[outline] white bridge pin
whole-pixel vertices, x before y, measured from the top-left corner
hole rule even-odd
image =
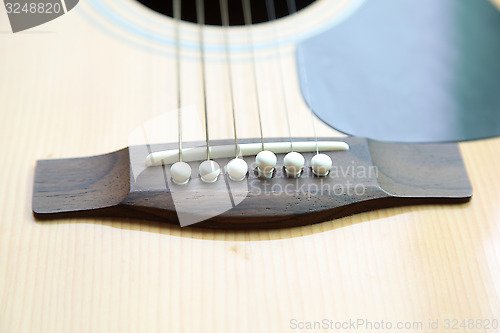
[[[242,159],[238,158],[236,158],[232,160],[227,164],[227,173],[230,179],[234,181],[243,181],[246,177],[248,170],[248,165],[246,161]]]
[[[178,185],[183,185],[188,183],[190,179],[191,175],[191,168],[189,164],[184,162],[177,162],[172,165],[170,170],[171,174],[171,178],[173,182],[174,183]]]
[[[323,177],[328,175],[332,166],[332,162],[331,157],[325,154],[316,154],[311,160],[311,167],[313,172],[316,176]]]
[[[286,175],[291,178],[297,178],[301,176],[302,172],[305,162],[303,155],[297,152],[289,152],[284,158],[284,163]]]
[[[200,164],[199,169],[199,174],[201,178],[201,180],[207,183],[212,183],[216,181],[220,173],[220,167],[218,163],[212,160],[205,160]]]
[[[265,150],[259,152],[256,157],[256,161],[258,174],[259,177],[268,179],[273,177],[273,175],[277,161],[277,158],[274,152],[269,151]]]

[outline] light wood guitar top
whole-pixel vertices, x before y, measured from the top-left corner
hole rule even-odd
[[[419,206],[384,209],[300,228],[249,232],[217,232],[123,219],[87,219],[40,222],[32,217],[31,202],[35,162],[39,159],[97,155],[129,146],[129,133],[142,123],[176,107],[175,60],[123,37],[125,33],[98,16],[91,4],[83,1],[71,12],[47,24],[22,33],[12,34],[4,7],[0,5],[0,149],[2,158],[0,180],[0,333],[7,332],[279,332],[298,331],[309,322],[345,322],[367,320],[373,323],[390,322],[396,332],[396,323],[423,325],[422,331],[447,332],[446,321],[490,320],[490,330],[467,330],[459,326],[457,331],[478,332],[498,332],[491,325],[500,318],[500,138],[459,144],[475,194],[471,201],[461,205]],[[224,64],[216,61],[208,65],[210,126],[214,140],[232,138],[232,126]],[[272,99],[272,91],[282,84],[278,76],[271,73],[276,60],[272,56],[257,63],[264,104],[278,110],[266,118],[263,130],[270,136],[288,136],[279,99]],[[311,116],[299,92],[293,53],[283,48],[283,58],[285,89],[294,108],[292,126],[297,136],[311,136]],[[242,88],[235,91],[236,105],[244,110],[238,120],[242,137],[259,137],[253,94]],[[198,104],[201,98],[197,64],[188,60],[183,65],[183,100],[185,105]],[[235,84],[245,88],[245,80],[251,80],[250,66],[243,61],[235,67]],[[164,126],[167,139],[175,143],[177,118]],[[340,135],[316,119],[318,136]],[[185,125],[185,140],[199,140],[204,134]],[[437,320],[439,325],[434,331],[428,327]],[[360,332],[369,331],[366,326],[358,326]]]

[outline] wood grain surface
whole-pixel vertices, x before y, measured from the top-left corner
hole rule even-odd
[[[125,219],[93,219],[38,222],[32,217],[31,200],[36,159],[88,156],[117,150],[129,146],[131,133],[144,122],[176,108],[175,62],[156,44],[130,35],[96,9],[90,0],[81,2],[73,11],[52,22],[23,33],[11,34],[4,7],[0,5],[0,150],[1,154],[0,193],[0,332],[293,332],[291,321],[344,321],[364,319],[374,322],[423,322],[423,331],[446,332],[445,319],[500,319],[500,138],[459,144],[475,194],[465,205],[432,205],[379,210],[305,227],[254,232],[204,231]],[[285,46],[281,49],[284,79],[276,73],[276,58],[271,55],[260,57],[257,66],[263,107],[268,111],[263,125],[266,136],[287,136],[282,99],[274,97],[283,81],[292,119],[292,131],[296,137],[312,136],[311,117],[298,89],[293,51]],[[227,139],[233,137],[225,62],[213,60],[207,68],[210,130],[214,139]],[[234,67],[235,99],[239,111],[237,120],[241,137],[259,137],[250,65],[243,59]],[[199,62],[184,56],[182,89],[184,105],[201,104]],[[116,8],[126,4],[143,15],[130,18],[151,25],[163,18],[141,9],[130,1],[98,1]],[[176,142],[176,112],[171,112],[161,134],[167,142]],[[193,117],[184,127],[186,140],[200,140],[204,136]],[[340,135],[315,119],[318,135],[329,137]],[[440,320],[437,330],[426,329],[429,321]],[[342,13],[343,1],[334,1]],[[186,28],[188,36],[194,27]]]

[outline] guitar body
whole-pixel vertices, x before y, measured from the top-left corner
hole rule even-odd
[[[85,0],[68,14],[35,29],[11,35],[6,14],[0,10],[0,89],[1,103],[0,144],[2,155],[0,215],[0,332],[283,332],[325,319],[340,322],[362,319],[374,322],[422,322],[424,328],[438,319],[439,329],[445,331],[446,320],[489,319],[489,332],[495,332],[494,321],[500,319],[500,156],[500,138],[459,143],[459,147],[475,194],[470,202],[458,205],[425,205],[380,209],[308,226],[262,231],[218,231],[183,228],[168,224],[120,218],[93,218],[40,221],[34,218],[31,205],[36,160],[88,156],[115,151],[136,143],[136,129],[159,117],[169,119],[148,140],[152,143],[177,142],[177,98],[176,65],[172,35],[174,22],[132,0]],[[233,137],[230,95],[234,94],[238,135],[242,138],[260,138],[255,87],[263,110],[263,131],[266,138],[289,136],[285,118],[288,111],[293,137],[340,137],[345,136],[315,118],[313,131],[311,113],[302,96],[298,79],[295,41],[256,49],[256,86],[253,78],[252,53],[243,46],[249,37],[244,27],[231,28],[230,40],[236,45],[232,62],[233,90],[229,82],[221,27],[205,28],[207,48],[206,66],[208,123],[212,140],[225,140]],[[186,141],[204,140],[202,71],[196,48],[189,46],[198,39],[196,24],[182,23],[181,99],[185,110],[183,136]],[[309,16],[325,13],[316,23],[341,17],[354,8],[353,1],[320,1],[294,16],[281,19],[276,24],[256,25],[253,37],[258,46],[295,36]],[[158,36],[167,36],[157,41],[140,29],[145,25]],[[131,21],[139,28],[131,32]]]

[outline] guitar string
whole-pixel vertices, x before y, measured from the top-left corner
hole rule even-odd
[[[227,65],[228,80],[229,84],[230,92],[231,103],[233,123],[233,127],[235,148],[235,157],[238,157],[238,141],[236,120],[235,107],[234,94],[232,66],[229,47],[229,15],[228,0],[220,0],[221,17],[224,29],[224,41],[226,57]]]
[[[180,53],[180,33],[181,13],[182,9],[181,4],[181,0],[173,0],[173,9],[175,25],[176,57],[176,63],[177,97],[178,119],[178,142],[179,158],[179,162],[182,162],[183,158],[182,137],[182,122],[181,99],[182,98],[181,91],[181,76]]]
[[[292,153],[294,151],[293,147],[293,143],[291,129],[288,100],[287,101],[286,92],[283,73],[282,64],[280,60],[281,55],[280,54],[276,26],[278,23],[274,4],[274,0],[266,0],[266,4],[267,14],[270,21],[273,26],[274,34],[273,38],[275,43],[275,55],[278,60],[278,71],[281,89],[280,88],[283,101],[285,108],[285,112],[291,149]]]
[[[310,102],[309,103],[309,108],[311,119],[311,121],[316,148],[316,153],[319,154],[319,147],[315,121],[315,116],[313,112],[312,102],[311,98],[310,91],[308,76],[306,70],[303,69],[301,70],[305,66],[302,53],[302,49],[301,51],[300,47],[297,53],[297,59],[299,68],[302,72],[303,81],[304,87],[304,91],[305,99]]]
[[[289,14],[291,15],[296,13],[297,11],[296,0],[287,0],[287,6],[289,10]]]
[[[205,126],[206,144],[207,150],[207,160],[210,160],[210,148],[209,135],[208,116],[206,80],[205,56],[204,41],[204,32],[205,16],[205,12],[203,0],[197,0],[196,2],[197,18],[199,30],[199,49],[201,61],[202,80],[203,90],[203,100],[204,108]]]
[[[256,56],[254,47],[253,43],[252,28],[252,15],[250,3],[250,0],[242,0],[244,19],[245,26],[247,27],[247,31],[249,43],[251,54],[250,58],[251,58],[252,71],[254,84],[254,88],[256,100],[257,110],[259,123],[260,133],[261,138],[262,150],[265,150],[264,143],[263,127],[262,122],[261,107],[261,103],[258,84],[256,62]]]
[[[305,99],[309,102],[309,106],[311,118],[311,121],[316,148],[316,154],[319,154],[319,147],[314,114],[312,111],[313,107],[312,108],[312,103],[308,78],[306,71],[301,69],[305,68],[303,53],[302,49],[299,46],[297,49],[297,54],[298,70],[302,72],[303,81],[304,85],[304,91]],[[290,15],[296,14],[297,12],[296,0],[287,0],[287,4],[288,10]]]
[[[203,27],[205,23],[205,14],[204,5],[202,0],[197,0],[196,4],[199,29],[199,34],[200,52],[202,72],[204,107],[206,143],[207,149],[207,159],[210,159],[210,147],[208,121],[208,113],[206,87],[206,79],[205,56]],[[251,32],[252,19],[251,8],[249,0],[242,0],[245,26],[248,26],[248,34],[250,42],[252,64],[256,97],[262,148],[264,151],[264,141],[261,110],[260,99],[258,88],[255,49],[254,50],[252,31]],[[226,58],[228,66],[228,76],[231,93],[231,99],[233,122],[233,128],[235,143],[235,153],[237,158],[237,151],[238,143],[233,88],[231,62],[228,43],[229,13],[227,0],[220,0],[221,16],[225,30],[225,40]],[[174,0],[174,17],[176,20],[176,54],[178,90],[179,141],[179,160],[182,161],[182,116],[180,107],[181,103],[180,78],[180,61],[179,28],[181,9],[181,5],[180,0]],[[284,78],[281,61],[278,67],[279,74],[281,81],[281,88],[282,96],[285,107],[287,124],[291,149],[293,152],[293,142],[292,137],[288,103],[284,85]],[[273,0],[266,0],[266,6],[268,17],[272,22],[277,22],[275,8]],[[290,14],[296,13],[296,7],[295,0],[287,0],[288,9]],[[314,120],[314,117],[311,115],[317,153],[319,153],[319,149]],[[275,54],[280,57],[278,47]],[[277,42],[277,36],[275,40]]]

